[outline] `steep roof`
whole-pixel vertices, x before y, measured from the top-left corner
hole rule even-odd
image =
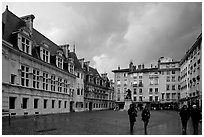
[[[74,60],[75,68],[76,70],[80,70],[83,71],[83,70],[79,61],[75,52],[69,52],[69,57],[73,58]]]
[[[12,35],[11,35],[12,33],[17,31],[20,28],[25,26],[26,25],[24,21],[20,18],[18,17],[10,11],[7,8],[4,13],[2,15],[2,25],[4,25],[3,28],[3,34],[2,38],[8,42],[12,43]]]
[[[101,77],[96,68],[95,70],[93,67],[89,67],[89,73],[95,76],[97,76]]]

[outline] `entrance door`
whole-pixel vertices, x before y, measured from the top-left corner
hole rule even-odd
[[[70,112],[73,112],[73,108],[74,102],[72,101],[70,101]]]
[[[89,109],[91,112],[92,108],[92,102],[89,102]]]

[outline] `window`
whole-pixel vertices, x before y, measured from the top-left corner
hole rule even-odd
[[[142,89],[140,87],[139,92],[139,94],[142,94]]]
[[[162,93],[162,100],[164,100],[164,94],[166,93]]]
[[[172,74],[175,74],[175,70],[172,70]]]
[[[52,108],[56,107],[55,106],[55,100],[52,100]]]
[[[120,85],[120,80],[117,80],[117,85]]]
[[[170,82],[170,76],[167,76],[166,79],[167,82]]]
[[[22,37],[21,40],[21,48],[23,52],[30,54],[31,49],[31,45],[30,42],[31,44],[30,40],[29,40],[24,37]]]
[[[62,78],[58,78],[58,91],[61,92],[62,92]]]
[[[139,101],[142,101],[142,97],[139,97]]]
[[[34,99],[34,109],[37,109],[38,107],[38,100],[40,99]]]
[[[71,64],[69,64],[69,69],[70,73],[72,73],[73,75],[74,71],[74,66]]]
[[[153,91],[151,87],[149,90],[149,94],[152,94],[152,90]]]
[[[49,51],[43,48],[42,49],[42,60],[48,63],[50,62],[49,59],[49,55],[50,55]]]
[[[166,90],[170,90],[170,85],[166,85]]]
[[[134,94],[137,94],[136,88],[134,88]]]
[[[48,73],[44,72],[43,73],[43,88],[44,90],[48,90]]]
[[[11,75],[11,84],[15,84],[15,79],[16,75],[12,74]]]
[[[64,108],[68,107],[67,106],[67,101],[64,101]]]
[[[83,95],[83,87],[81,90],[81,95]]]
[[[172,82],[175,82],[176,79],[175,76],[172,76]]]
[[[77,73],[77,78],[80,78],[80,73]]]
[[[158,98],[158,96],[155,96],[155,102],[159,101]]]
[[[172,93],[172,99],[176,99],[176,93]]]
[[[63,69],[63,59],[62,58],[57,56],[57,67]]]
[[[80,90],[81,89],[77,88],[77,95],[80,95]]]
[[[166,68],[170,68],[170,65],[168,64],[167,63]]]
[[[172,90],[175,90],[175,85],[172,85]]]
[[[58,104],[59,102],[58,107],[61,108],[61,100],[59,100]]]
[[[22,70],[21,75],[21,85],[24,86],[28,87],[29,85],[29,67],[25,66],[22,65],[21,68],[21,72]]]
[[[44,100],[44,107],[46,110],[47,106],[47,101],[49,100],[45,99]]]
[[[120,96],[118,96],[117,101],[120,101]]]
[[[55,76],[53,75],[51,75],[51,91],[55,91]]]
[[[68,84],[67,80],[64,80],[64,93],[67,93],[68,89]]]
[[[149,98],[149,101],[153,101],[153,97],[151,95]]]
[[[39,74],[39,70],[33,69],[33,88],[39,88],[39,82],[40,84],[39,80],[40,76]]]
[[[118,94],[120,94],[120,89],[118,87]]]
[[[180,99],[180,93],[178,93],[178,99]]]
[[[170,100],[170,93],[167,93],[166,96],[166,100]]]
[[[155,88],[155,92],[157,95],[158,91],[158,88]]]
[[[15,109],[15,105],[16,97],[9,97],[9,109]]]
[[[22,98],[22,107],[23,109],[27,109],[27,106],[28,98]]]
[[[137,97],[134,97],[134,101],[137,101]]]

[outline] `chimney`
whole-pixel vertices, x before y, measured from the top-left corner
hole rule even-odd
[[[89,67],[90,61],[86,61],[85,63],[84,61],[84,65],[87,67],[87,71],[89,71]]]
[[[120,66],[118,66],[118,70],[120,70]]]
[[[66,58],[68,58],[69,50],[69,44],[64,44],[66,45],[59,45],[59,47],[60,47],[64,50]]]
[[[142,69],[144,69],[145,65],[143,63],[142,65]]]
[[[133,66],[133,71],[136,71],[136,66]]]
[[[151,69],[153,67],[152,63],[151,65]]]
[[[131,61],[129,65],[129,69],[131,73],[133,70],[133,62]]]
[[[138,69],[141,69],[141,65],[138,65]]]
[[[32,35],[33,25],[33,21],[35,17],[35,16],[31,14],[32,15],[29,15],[21,17],[21,19],[25,21],[26,23],[26,25],[29,29]]]
[[[79,60],[79,61],[83,70],[84,67],[84,58],[80,59]]]

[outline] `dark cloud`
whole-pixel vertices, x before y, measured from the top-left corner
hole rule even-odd
[[[58,44],[63,44],[68,43],[72,46],[75,42],[77,55],[81,58],[83,57],[87,60],[91,60],[91,65],[96,66],[100,73],[107,72],[113,78],[111,70],[116,69],[119,64],[122,68],[128,67],[128,64],[132,59],[136,65],[142,63],[148,63],[153,60],[157,60],[161,56],[167,56],[179,60],[182,58],[186,51],[193,43],[201,31],[202,17],[202,3],[198,2],[184,3],[185,2],[173,3],[147,3],[116,3],[112,3],[23,3],[9,3],[11,6],[10,10],[19,16],[21,16],[32,13],[35,15],[34,27]],[[3,3],[4,7],[7,3]]]

